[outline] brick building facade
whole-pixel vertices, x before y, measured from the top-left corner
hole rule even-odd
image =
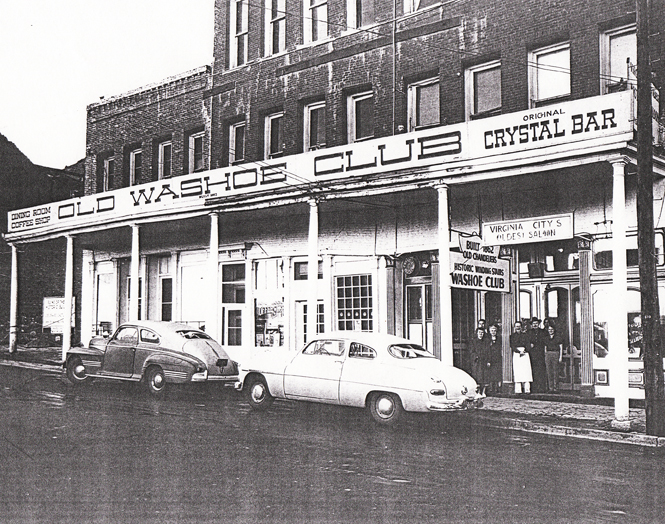
[[[89,106],[85,198],[63,203],[49,224],[40,230],[36,224],[8,235],[18,243],[64,236],[84,252],[80,323],[84,335],[102,331],[135,317],[185,321],[203,326],[226,347],[297,347],[314,331],[341,329],[388,332],[412,338],[445,361],[468,368],[467,339],[480,317],[498,325],[503,335],[503,379],[512,388],[510,326],[518,318],[549,317],[566,337],[566,351],[559,375],[561,387],[611,397],[617,383],[631,386],[630,395],[642,396],[639,348],[623,360],[606,357],[632,350],[621,325],[634,320],[639,287],[633,256],[636,247],[634,109],[636,45],[634,2],[524,0],[516,2],[407,0],[390,3],[380,0],[270,1],[216,0],[214,64]],[[654,94],[663,87],[663,2],[651,2]],[[663,196],[665,169],[658,124],[654,118],[656,196]],[[659,276],[665,277],[662,215],[656,215]],[[557,224],[525,238],[518,229]],[[603,308],[608,299],[626,306],[619,313]],[[611,267],[626,251],[627,268]]]

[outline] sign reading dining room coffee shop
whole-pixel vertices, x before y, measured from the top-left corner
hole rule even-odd
[[[501,245],[529,243],[560,240],[573,238],[573,214],[567,214],[557,215],[515,220],[483,223],[483,242],[487,245]]]

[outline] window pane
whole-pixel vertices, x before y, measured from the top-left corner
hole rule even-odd
[[[501,107],[501,70],[499,67],[477,72],[474,75],[474,114],[484,113]]]
[[[418,87],[416,91],[416,126],[425,126],[439,123],[439,84],[437,83],[425,86]]]
[[[356,140],[373,136],[374,125],[373,120],[373,97],[368,97],[363,99],[355,101],[355,138]]]
[[[570,94],[570,52],[569,48],[548,52],[537,55],[537,99],[540,100]]]
[[[615,83],[628,78],[627,71],[627,59],[629,59],[631,64],[635,65],[637,61],[637,51],[636,34],[633,32],[625,34],[617,35],[611,37],[609,46],[610,56],[610,82]]]
[[[271,156],[279,154],[282,150],[281,145],[282,143],[281,126],[282,117],[277,117],[269,119],[270,131],[269,139],[270,141],[269,148],[269,152]]]
[[[231,162],[239,161],[244,159],[244,152],[245,130],[245,125],[238,125],[233,127],[233,149],[231,152]]]

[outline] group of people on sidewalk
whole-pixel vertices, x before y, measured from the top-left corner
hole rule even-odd
[[[551,392],[557,391],[559,366],[563,357],[563,339],[559,336],[553,323],[547,321],[545,329],[540,327],[540,319],[533,317],[531,321],[531,328],[525,332],[521,320],[514,323],[514,331],[510,338],[510,346],[513,358],[513,374],[516,394],[536,392],[536,393]]]
[[[559,365],[562,361],[564,341],[557,332],[553,323],[549,319],[541,329],[541,320],[535,317],[531,319],[530,329],[526,330],[521,320],[514,323],[514,331],[510,336],[510,347],[512,351],[513,376],[516,394],[542,393],[558,391],[558,381]],[[499,393],[502,381],[502,346],[498,326],[494,324],[486,328],[485,321],[481,319],[470,340],[468,346],[472,375],[485,394]]]

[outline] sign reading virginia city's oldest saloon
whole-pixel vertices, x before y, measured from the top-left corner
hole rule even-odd
[[[528,162],[536,155],[545,155],[553,148],[564,145],[571,150],[584,147],[592,141],[612,144],[632,139],[630,93],[620,92],[475,121],[443,126],[269,160],[189,174],[21,210],[9,211],[8,216],[8,233],[20,235],[34,231],[50,232],[78,227],[107,226],[114,221],[148,218],[180,212],[200,211],[205,208],[206,200],[265,192],[285,191],[297,194],[300,187],[313,183],[349,180],[367,175],[392,176],[398,170],[419,169],[435,178],[462,168],[466,173],[476,169],[498,169],[497,158],[503,163],[509,161]]]
[[[563,214],[552,216],[539,217],[507,221],[483,223],[483,242],[489,245],[502,245],[528,243],[569,239],[573,238],[573,214]]]

